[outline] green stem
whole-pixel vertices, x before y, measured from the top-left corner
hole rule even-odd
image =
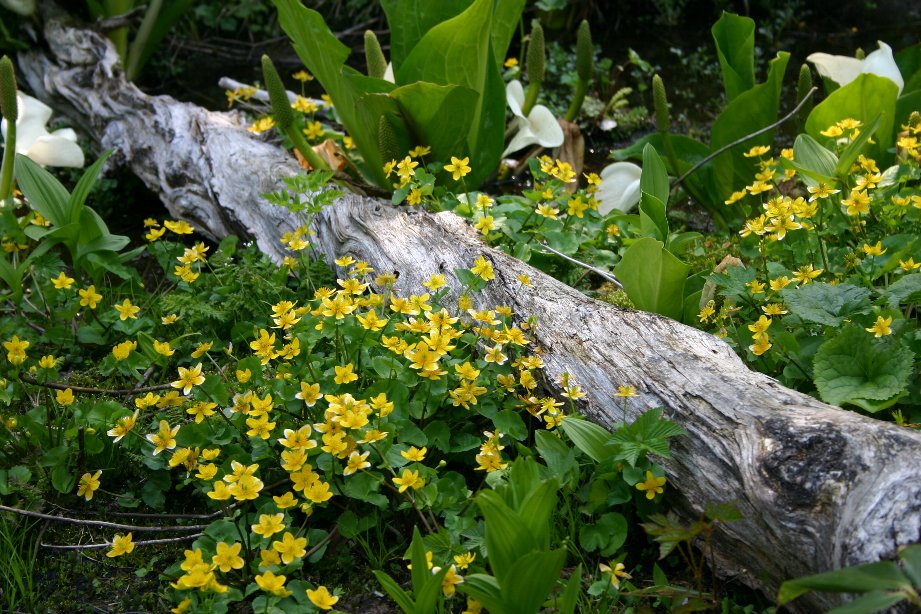
[[[580,79],[576,83],[572,100],[570,105],[564,117],[565,121],[572,122],[575,120],[582,107],[589,83]]]
[[[147,45],[163,4],[163,0],[150,0],[144,17],[137,33],[128,50],[127,57],[125,60],[126,68],[126,74],[129,80],[133,81],[137,77],[141,67],[141,58]]]
[[[12,196],[12,190],[15,159],[16,125],[14,121],[7,121],[7,133],[0,175],[0,203],[2,203]]]

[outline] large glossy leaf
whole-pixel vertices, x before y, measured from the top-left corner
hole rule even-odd
[[[615,269],[615,273],[622,283],[630,299],[637,308],[677,319],[682,317],[684,294],[684,284],[689,271],[689,267],[665,249],[662,242],[649,238],[641,238],[630,246]]]
[[[339,42],[331,32],[319,13],[305,7],[297,0],[272,0],[279,11],[279,23],[291,39],[295,49],[302,62],[316,77],[334,102],[340,119],[364,157],[370,177],[382,187],[391,188],[383,170],[383,163],[379,153],[377,123],[368,120],[359,121],[366,112],[358,103],[359,98],[370,93],[386,93],[393,89],[394,85],[385,81],[364,76],[345,65],[350,52],[348,47]]]
[[[723,82],[727,97],[730,102],[743,92],[748,90],[754,86],[754,41],[755,23],[752,19],[729,13],[723,12],[722,16],[712,28],[711,32],[715,42],[723,78]]]
[[[770,63],[769,73],[766,81],[741,93],[730,102],[714,123],[711,129],[710,146],[714,151],[745,136],[765,127],[776,121],[784,75],[790,54],[781,51]],[[720,194],[728,195],[741,186],[751,182],[757,168],[756,158],[745,158],[743,154],[754,145],[771,145],[773,141],[773,130],[757,137],[750,139],[714,159],[714,171],[713,180]]]
[[[805,128],[808,134],[820,141],[827,140],[820,133],[839,121],[849,118],[857,119],[867,125],[880,115],[880,122],[876,138],[877,144],[870,149],[869,156],[879,161],[881,169],[893,156],[885,151],[893,144],[893,131],[898,91],[896,84],[889,79],[865,72],[850,83],[836,90],[812,110],[807,119]]]
[[[519,26],[526,0],[503,0],[495,3],[491,33],[491,41],[495,64],[498,69],[504,64],[511,41]]]
[[[465,147],[465,142],[470,130],[479,95],[471,89],[461,86],[450,85],[446,86],[423,82],[418,82],[394,89],[390,95],[399,105],[409,129],[416,143],[431,146],[431,159],[448,161]]]
[[[913,352],[891,337],[876,338],[860,327],[849,325],[841,330],[836,336],[823,343],[816,353],[814,363],[814,381],[822,401],[836,405],[853,404],[870,411],[876,411],[885,407],[881,402],[897,399],[905,390],[911,376],[914,359]]]
[[[669,183],[668,174],[662,158],[656,151],[655,147],[647,142],[643,149],[643,168],[640,180],[640,186],[642,191],[650,194],[660,200],[663,204],[667,203],[669,195]]]
[[[563,548],[552,552],[535,552],[525,555],[515,562],[505,580],[501,582],[502,598],[507,607],[507,612],[526,613],[537,613],[558,579],[566,558],[566,552]]]
[[[436,3],[429,0],[382,0],[381,5],[386,15],[390,31],[390,60],[397,72],[411,51],[431,28],[440,23],[456,16],[469,7],[473,0],[440,0]]]
[[[85,171],[76,185],[68,200],[68,208],[69,222],[74,223],[79,222],[85,201],[95,185],[97,179],[102,167],[114,150],[109,149],[103,155]]]
[[[498,67],[493,60],[491,48],[491,23],[493,4],[492,0],[477,0],[461,14],[434,27],[422,38],[396,72],[397,82],[401,84],[424,81],[440,85],[461,85],[479,94],[467,140],[467,147],[463,154],[470,157],[471,172],[465,179],[466,186],[477,186],[497,168],[504,145],[505,105],[505,89]]]

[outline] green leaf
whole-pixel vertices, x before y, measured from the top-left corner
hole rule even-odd
[[[462,592],[481,602],[488,611],[500,614],[504,612],[504,604],[502,598],[502,593],[497,580],[492,576],[486,574],[478,573],[465,576],[465,580],[463,584],[458,585],[458,589]]]
[[[541,610],[541,606],[554,587],[558,579],[566,558],[566,552],[563,548],[552,552],[535,552],[525,555],[515,562],[505,580],[500,582],[502,589],[502,598],[506,605],[506,612],[536,613]]]
[[[612,438],[612,433],[600,425],[583,419],[569,416],[563,421],[560,427],[577,448],[596,462],[601,462],[612,455],[607,445]]]
[[[539,550],[539,546],[527,528],[521,515],[509,508],[498,493],[491,491],[483,491],[475,498],[484,517],[486,526],[485,541],[489,557],[490,568],[501,587],[511,572],[516,561],[527,554]]]
[[[573,571],[566,583],[555,605],[560,614],[573,614],[577,603],[581,587],[582,569],[581,562]]]
[[[67,204],[69,218],[67,222],[74,223],[80,222],[80,218],[86,199],[92,190],[105,162],[112,154],[113,150],[109,149],[100,156],[100,158],[85,171],[75,186]]]
[[[730,102],[742,93],[755,86],[754,71],[754,39],[755,23],[752,19],[724,12],[711,30],[715,42],[723,78],[723,82],[727,97]]]
[[[670,453],[667,441],[668,438],[687,434],[682,428],[672,421],[661,418],[662,408],[654,408],[645,412],[626,428],[622,428],[615,432],[612,438],[612,443],[617,451],[616,458],[626,460],[631,466],[635,466],[638,459],[648,453],[670,458]]]
[[[517,411],[509,409],[500,412],[493,418],[493,422],[497,430],[505,434],[518,441],[524,440],[528,435],[528,430],[526,425]]]
[[[476,91],[465,87],[454,85],[437,85],[422,81],[394,89],[389,95],[399,104],[415,143],[431,146],[431,159],[449,161],[452,155],[457,155],[464,148],[466,139],[470,131],[479,97]]]
[[[58,492],[65,493],[71,493],[76,485],[76,475],[65,465],[56,465],[51,472],[51,481],[52,485]]]
[[[386,15],[390,31],[390,60],[395,69],[401,66],[412,50],[429,30],[436,25],[456,16],[469,7],[473,0],[444,0],[437,2],[431,2],[427,0],[382,0],[381,5]]]
[[[665,243],[668,238],[668,223],[666,215],[666,207],[665,203],[649,193],[642,192],[638,208],[639,212],[642,235]]]
[[[789,54],[780,51],[771,62],[767,80],[741,93],[731,101],[713,124],[710,134],[710,147],[714,151],[775,122],[777,118],[781,91]],[[771,145],[773,141],[773,130],[748,140],[713,160],[713,180],[719,193],[726,195],[751,181],[757,167],[757,159],[747,158],[742,154],[755,145]],[[717,205],[722,206],[722,200]]]
[[[816,139],[826,139],[819,133],[841,120],[851,118],[859,120],[867,125],[881,115],[876,139],[877,143],[871,150],[870,156],[880,162],[881,168],[892,159],[892,155],[886,152],[893,142],[893,131],[898,88],[891,80],[873,74],[865,73],[860,75],[852,82],[834,91],[822,102],[815,107],[808,117],[805,126],[807,133]]]
[[[667,316],[676,319],[680,319],[683,311],[684,283],[690,268],[665,249],[662,242],[647,237],[639,239],[630,246],[615,269],[616,274],[623,284],[628,296],[637,308]]]
[[[344,483],[342,489],[343,493],[347,496],[360,501],[364,501],[381,508],[385,508],[388,504],[388,498],[379,492],[381,485],[380,481],[372,474],[364,472],[360,472],[344,478]]]
[[[860,133],[858,137],[852,141],[850,141],[845,149],[841,154],[840,160],[835,168],[835,176],[844,176],[849,173],[851,167],[858,157],[866,144],[877,131],[881,123],[882,115],[877,115],[875,119],[860,129]]]
[[[408,593],[402,589],[396,581],[383,571],[379,570],[372,570],[378,581],[387,593],[397,604],[405,614],[408,614],[414,611],[414,602]]]
[[[915,544],[904,548],[898,553],[901,560],[904,568],[904,573],[909,577],[916,589],[921,589],[921,545]]]
[[[808,134],[799,134],[794,143],[794,159],[797,170],[808,171],[814,176],[833,180],[836,174],[836,168],[839,163],[837,156],[822,145]],[[828,185],[832,185],[832,181],[827,181]]]
[[[587,523],[582,526],[579,533],[579,543],[586,551],[600,551],[601,556],[609,556],[613,554],[625,543],[628,533],[628,527],[626,519],[620,514],[615,512],[610,512],[602,515],[595,523]]]
[[[785,304],[791,312],[805,321],[830,326],[839,326],[852,316],[869,313],[872,309],[870,298],[871,293],[869,289],[848,284],[831,285],[823,282],[817,282],[794,288],[786,288],[781,292]]]
[[[843,605],[829,611],[828,614],[872,614],[886,610],[890,607],[906,599],[906,594],[897,592],[895,593],[883,591],[871,591]]]
[[[498,167],[504,144],[505,108],[505,86],[491,50],[491,33],[493,6],[493,0],[477,0],[460,14],[431,28],[411,51],[405,61],[395,71],[397,83],[401,85],[423,80],[439,85],[460,85],[479,94],[464,153],[470,157],[471,173],[464,179],[467,186],[477,186]]]
[[[411,575],[413,591],[418,597],[419,592],[425,584],[430,574],[427,561],[425,544],[417,526],[413,527],[413,535],[409,550],[410,551]]]
[[[900,305],[921,302],[921,273],[913,273],[902,277],[893,283],[882,293],[890,308],[895,308]]]
[[[888,337],[878,339],[858,326],[850,325],[844,328],[834,337],[822,344],[816,353],[814,364],[814,381],[822,401],[839,406],[848,403],[860,405],[861,401],[885,401],[905,393],[912,371],[915,355],[895,339]]]
[[[553,433],[545,430],[535,432],[535,447],[553,474],[561,483],[565,483],[576,478],[578,474],[578,467],[575,450],[569,446]]]
[[[778,605],[783,605],[811,590],[840,593],[860,593],[887,590],[902,590],[911,586],[896,564],[886,561],[845,568],[813,575],[785,582],[781,585],[778,597]]]
[[[21,154],[16,154],[15,175],[18,184],[30,206],[57,227],[63,227],[69,223],[68,207],[69,194],[64,186],[50,173],[29,158]]]
[[[667,203],[669,195],[669,183],[668,176],[665,165],[661,157],[657,153],[655,148],[652,144],[648,143],[643,147],[643,161],[640,182],[641,191],[647,193],[656,198],[664,204]],[[668,234],[666,230],[665,237]]]

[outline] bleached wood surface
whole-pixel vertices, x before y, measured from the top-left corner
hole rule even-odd
[[[356,196],[342,197],[319,217],[314,242],[327,258],[347,254],[368,261],[377,271],[399,271],[399,288],[415,288],[433,272],[451,273],[483,254],[493,263],[497,277],[477,299],[480,305],[507,304],[519,314],[538,316],[538,337],[551,387],[564,370],[589,394],[582,409],[587,417],[608,427],[620,420],[621,402],[615,395],[619,384],[636,385],[640,395],[628,404],[631,418],[650,406],[664,406],[665,416],[684,426],[689,435],[674,442],[674,459],[666,462],[668,503],[687,518],[697,518],[708,503],[735,502],[745,519],[719,528],[714,537],[721,575],[734,576],[773,595],[782,580],[895,555],[897,547],[919,541],[921,523],[921,434],[823,404],[748,369],[726,344],[708,334],[655,315],[621,309],[597,302],[508,256],[482,245],[474,232],[452,213],[430,214]],[[148,96],[124,81],[112,48],[95,33],[48,23],[44,31],[51,52],[21,54],[19,67],[26,75],[27,87],[82,126],[102,148],[117,147],[120,159],[162,198],[173,215],[188,220],[215,240],[232,232],[253,239],[264,252],[281,257],[280,235],[300,223],[285,211],[266,205],[260,195],[280,187],[279,179],[299,169],[284,151],[245,131],[237,115],[212,112],[162,96]],[[805,597],[794,603],[805,612],[836,603],[835,598]],[[528,274],[535,284],[526,288],[516,280],[519,273]]]

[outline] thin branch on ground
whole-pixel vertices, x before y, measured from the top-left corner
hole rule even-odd
[[[151,545],[173,543],[193,540],[203,536],[203,532],[194,534],[177,537],[149,540],[133,541],[134,546]],[[100,543],[73,545],[60,545],[40,543],[39,546],[43,548],[62,550],[78,550],[89,549],[108,548],[113,545],[110,543]]]
[[[166,527],[164,526],[145,526],[129,525],[100,521],[73,518],[64,516],[58,516],[11,507],[0,505],[0,511],[4,511],[24,516],[43,519],[56,522],[60,522],[85,526],[93,526],[113,529],[143,532],[159,532],[182,531],[201,530],[205,529],[210,525],[191,525],[185,526],[179,525]]]

